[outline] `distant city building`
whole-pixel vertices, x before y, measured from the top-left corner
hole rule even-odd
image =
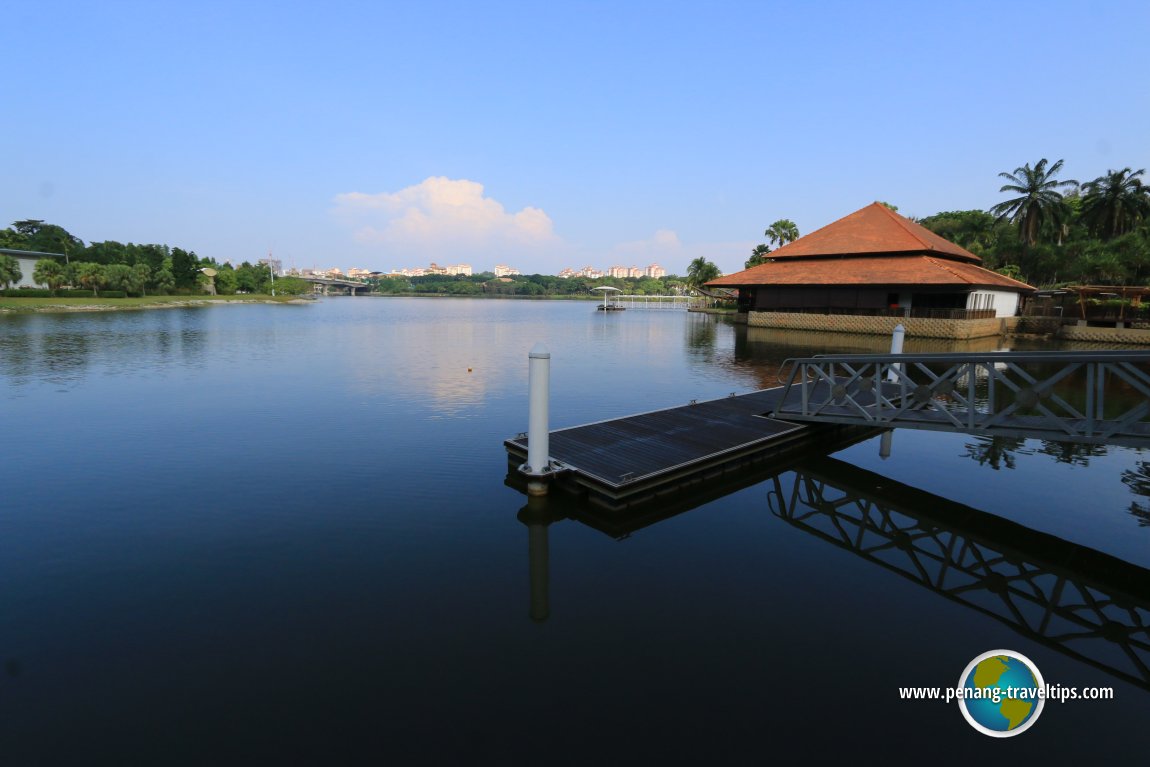
[[[503,264],[497,264],[494,268],[494,275],[497,277],[503,277],[521,275],[520,270],[514,268]]]
[[[598,279],[604,276],[603,272],[591,266],[585,266],[577,271],[570,268],[565,268],[558,273],[559,277],[566,279],[574,277],[579,277],[591,279]]]
[[[282,262],[280,259],[275,259],[269,256],[270,257],[260,259],[258,263],[262,265],[269,266],[275,275],[280,275],[283,273]]]
[[[596,279],[606,276],[614,278],[642,278],[647,277],[659,279],[666,276],[666,270],[657,264],[652,264],[644,268],[633,266],[627,267],[619,265],[613,265],[604,272],[587,265],[579,270],[565,268],[558,273],[559,278],[568,279],[574,277],[580,277]]]
[[[374,273],[370,270],[357,268],[350,268],[346,273],[348,277],[353,278],[362,279],[370,276]]]
[[[426,275],[453,275],[472,276],[472,267],[468,264],[461,264],[441,266],[434,262],[425,270],[423,270]]]

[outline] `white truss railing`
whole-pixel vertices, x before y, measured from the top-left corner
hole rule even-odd
[[[1030,437],[1080,442],[1150,445],[1150,352],[1051,353],[1045,352],[998,352],[981,354],[830,355],[790,360],[790,372],[774,418],[860,425],[881,428],[911,428]]]

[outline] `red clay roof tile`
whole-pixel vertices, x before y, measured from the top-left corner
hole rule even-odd
[[[804,258],[864,254],[928,254],[973,263],[981,263],[979,257],[910,220],[899,215],[880,203],[875,202],[790,243],[769,254],[772,259]]]
[[[724,287],[769,285],[776,286],[852,286],[865,285],[990,287],[1032,293],[1034,287],[973,264],[928,256],[888,256],[845,256],[837,258],[789,259],[768,262],[738,273],[725,276],[709,282],[708,286]]]

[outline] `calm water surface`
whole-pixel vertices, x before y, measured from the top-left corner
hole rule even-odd
[[[562,498],[547,499],[542,524],[528,531],[525,498],[507,485],[503,439],[526,429],[526,352],[540,340],[551,349],[553,429],[772,385],[783,358],[825,351],[882,350],[882,344],[736,327],[707,316],[654,312],[596,313],[588,303],[344,298],[303,306],[230,306],[141,312],[0,317],[0,397],[5,449],[0,481],[0,764],[692,763],[757,764],[797,758],[946,763],[990,758],[1145,759],[1150,695],[1146,592],[1137,568],[1116,570],[1122,598],[1099,591],[1097,553],[1150,568],[1150,456],[1128,449],[1071,450],[1049,443],[899,431],[887,461],[869,439],[821,461],[743,477],[728,496],[678,500],[640,520],[592,513]],[[952,704],[900,701],[898,686],[951,686],[974,656],[997,647],[1018,650],[1036,662],[1049,684],[1114,687],[1115,701],[1049,704],[1036,726],[1003,742],[975,733]],[[927,557],[907,554],[947,540],[1004,576],[954,586]],[[1044,610],[1025,594],[1074,592],[1082,615],[1108,616],[1108,639],[1089,624],[1055,616],[1038,632]],[[887,526],[890,538],[861,538],[851,526],[863,513]],[[528,539],[534,543],[536,582],[533,603]]]

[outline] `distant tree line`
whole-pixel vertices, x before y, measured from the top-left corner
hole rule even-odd
[[[381,277],[368,280],[376,292],[388,295],[401,295],[518,296],[528,297],[589,295],[592,288],[604,286],[615,287],[628,294],[641,295],[679,295],[688,288],[683,278],[672,276],[661,278],[614,278],[608,277],[593,279],[581,277],[563,278],[552,275],[533,274],[497,278],[491,271],[473,275],[431,275],[419,277]]]
[[[85,243],[62,227],[39,220],[28,219],[14,222],[9,228],[0,230],[0,248],[64,254],[66,261],[48,258],[37,261],[31,278],[54,292],[70,287],[91,291],[98,297],[102,291],[135,296],[154,294],[202,294],[207,291],[209,282],[202,270],[209,267],[217,271],[214,282],[216,292],[225,295],[240,293],[270,293],[272,285],[272,276],[267,266],[245,262],[237,267],[208,258],[199,258],[194,251],[166,245],[125,243],[113,241]],[[297,278],[276,277],[274,286],[277,294],[296,295],[311,292],[311,285]],[[7,287],[23,278],[15,258],[0,256],[0,287]]]

